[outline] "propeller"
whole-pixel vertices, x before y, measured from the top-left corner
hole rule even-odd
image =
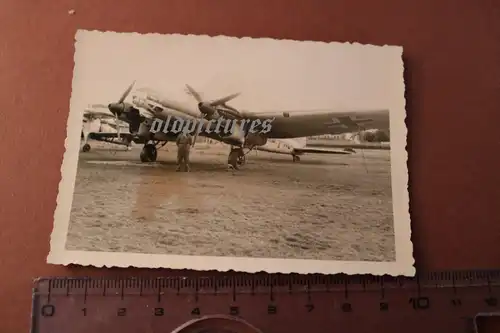
[[[116,118],[116,122],[117,136],[118,140],[121,140],[121,126],[120,126],[118,118]]]
[[[123,93],[117,102],[108,104],[108,108],[111,113],[115,116],[115,120],[117,124],[118,125],[119,118],[121,114],[127,111],[128,107],[124,102],[126,98],[127,98],[134,86],[136,81],[134,80],[130,85]],[[118,139],[121,139],[121,134],[120,127],[119,125],[117,129],[117,135]]]
[[[121,130],[123,127],[121,121],[110,122],[110,121],[104,119],[100,121],[102,124],[106,124],[111,127],[117,131],[117,138],[120,139],[121,139]]]
[[[233,112],[230,112],[234,117],[239,118],[240,114],[237,110],[225,104],[240,95],[240,93],[235,93],[215,100],[209,101],[204,101],[201,95],[194,89],[190,85],[186,84],[186,87],[189,94],[195,98],[198,103],[198,108],[201,113],[207,116],[212,117],[219,114],[217,107],[222,106]]]
[[[188,93],[196,99],[198,103],[198,108],[200,111],[200,115],[198,119],[199,123],[200,122],[205,118],[206,114],[201,111],[201,107],[199,107],[203,104],[203,100],[200,94],[190,86],[186,84],[186,86]],[[194,147],[197,139],[198,133],[198,127],[197,125],[196,130],[193,139],[192,147]]]
[[[195,128],[195,133],[193,138],[192,147],[194,147],[197,139],[199,130],[198,129],[198,123],[197,126]],[[201,113],[199,119],[198,117],[198,122],[204,121],[202,120],[205,118],[205,114]]]
[[[117,118],[124,112],[125,112],[127,107],[124,102],[130,93],[132,89],[135,84],[134,80],[131,85],[126,89],[120,98],[117,102],[108,104],[107,108],[108,108],[111,113]]]
[[[219,110],[216,108],[221,106],[224,107],[226,112],[229,110],[231,115],[235,118],[241,118],[240,113],[235,109],[227,105],[226,103],[240,95],[240,93],[235,93],[215,100],[209,101],[204,101],[200,93],[198,92],[188,84],[186,84],[187,92],[192,96],[193,96],[198,103],[198,108],[200,112],[200,117],[198,118],[199,122],[208,117],[217,117],[219,114]],[[194,146],[198,135],[198,131],[196,131],[194,137],[192,146]]]

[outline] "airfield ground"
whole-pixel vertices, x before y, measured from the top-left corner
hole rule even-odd
[[[140,147],[129,151],[109,145],[110,149],[97,148],[93,142],[91,152],[80,153],[80,157],[66,248],[70,250],[102,251],[159,254],[203,255],[338,260],[395,261],[395,254],[390,177],[389,151],[360,151],[353,155],[304,155],[299,163],[293,163],[290,156],[251,151],[246,165],[240,171],[228,171],[226,166],[228,146],[198,144],[191,153],[192,173],[175,173],[176,148],[169,144],[158,152],[158,163],[144,164],[139,162]]]

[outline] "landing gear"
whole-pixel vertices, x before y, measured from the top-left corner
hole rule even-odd
[[[239,169],[239,166],[244,164],[246,159],[242,148],[236,147],[238,148],[231,148],[228,159],[228,166],[234,169]]]
[[[150,142],[146,143],[141,151],[140,156],[141,162],[154,162],[158,159],[157,158],[158,149],[160,149],[166,145],[168,141],[148,141]]]
[[[86,152],[90,151],[91,147],[89,143],[88,145],[88,140],[89,132],[85,131],[82,130],[81,134],[81,138],[83,139],[83,146],[82,145],[81,150],[82,152]],[[87,124],[83,125],[86,126],[86,125]]]
[[[153,144],[147,143],[149,144],[145,144],[140,154],[140,158],[141,162],[155,162],[157,158],[157,149],[155,145]]]
[[[243,166],[246,162],[246,155],[241,155],[243,156],[239,156],[237,160],[238,165]]]
[[[293,159],[293,162],[300,162],[300,157],[296,155],[292,155]]]

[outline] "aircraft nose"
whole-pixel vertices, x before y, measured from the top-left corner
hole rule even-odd
[[[110,103],[109,105],[108,103],[108,108],[111,113],[116,114],[120,114],[123,110],[123,108],[121,104],[114,103]]]
[[[198,108],[200,112],[204,114],[211,115],[213,112],[212,107],[211,109],[210,105],[207,105],[207,103],[200,102],[198,105]]]

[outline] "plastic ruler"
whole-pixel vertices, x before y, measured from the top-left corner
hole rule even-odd
[[[387,333],[438,332],[500,332],[500,271],[472,271],[438,272],[422,274],[415,278],[400,278],[367,276],[319,275],[217,275],[205,277],[137,278],[37,278],[33,291],[32,333],[125,333],[140,332],[171,333],[259,332],[266,333],[383,332]]]

